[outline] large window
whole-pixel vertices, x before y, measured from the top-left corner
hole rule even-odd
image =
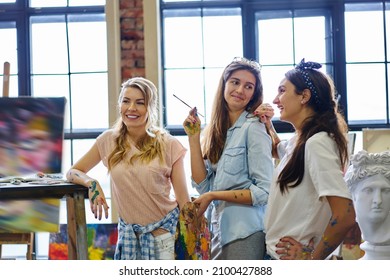
[[[327,52],[331,47],[331,40],[326,38],[331,38],[330,21],[329,13],[323,9],[312,9],[308,10],[302,9],[292,9],[288,10],[255,11],[255,18],[257,39],[256,44],[256,56],[262,65],[262,75],[264,82],[264,86],[265,102],[271,103],[276,95],[279,83],[285,72],[292,68],[304,58],[307,61],[316,61],[322,63],[324,66],[322,70],[333,73],[333,59]],[[279,112],[275,109],[275,117],[279,118]]]
[[[348,103],[348,119],[350,124],[358,126],[363,125],[368,127],[385,125],[389,125],[389,59],[388,55],[390,39],[390,15],[389,10],[390,6],[390,2],[385,3],[372,1],[373,2],[361,4],[352,3],[345,6],[346,48],[346,63]]]
[[[180,126],[189,109],[173,96],[174,94],[192,106],[197,106],[200,113],[208,119],[211,109],[213,94],[217,86],[220,74],[227,61],[231,60],[235,56],[242,56],[243,52],[241,21],[242,23],[241,8],[225,8],[221,9],[205,8],[172,9],[163,11],[164,25],[164,72],[166,112],[165,116],[167,124],[173,129]],[[229,34],[228,37],[222,34]]]
[[[95,140],[96,136],[109,126],[109,74],[108,67],[109,61],[107,44],[110,43],[107,20],[107,6],[105,0],[59,0],[55,1],[39,0],[0,0],[0,82],[3,83],[3,62],[10,62],[10,68],[9,97],[21,96],[44,97],[65,97],[67,101],[66,105],[63,158],[62,169],[63,173],[91,147]],[[110,185],[105,167],[101,163],[90,172],[91,176],[98,179],[105,190],[106,197],[110,200]],[[37,238],[37,258],[43,258],[48,256],[48,233],[38,233]],[[10,256],[17,256],[19,248],[14,246],[9,251]],[[87,210],[87,222],[97,222]],[[61,215],[61,222],[66,221],[66,210]],[[111,1],[109,9],[114,7]],[[88,203],[86,199],[86,209],[88,210]],[[19,250],[23,254],[24,248]],[[6,247],[3,253],[7,254]],[[66,209],[61,205],[61,210]]]
[[[310,1],[306,0],[208,1],[185,1],[161,0],[162,51],[163,89],[166,126],[176,135],[185,135],[181,125],[189,110],[172,96],[177,95],[192,106],[197,106],[199,111],[205,114],[204,124],[208,122],[210,115],[210,109],[219,78],[224,67],[236,56],[242,56],[259,61],[262,67],[265,101],[271,103],[276,94],[277,87],[285,72],[295,66],[302,58],[323,63],[322,71],[331,75],[335,82],[339,96],[339,101],[351,130],[359,131],[365,127],[378,128],[390,127],[389,116],[389,60],[387,55],[390,42],[388,37],[390,28],[389,11],[390,1],[338,0],[326,0]],[[278,120],[278,112],[276,112],[275,125],[278,132],[290,132],[292,127]]]
[[[107,40],[105,6],[105,0],[65,1],[16,0],[0,2],[0,39],[2,43],[0,47],[0,63],[9,62],[11,71],[9,97],[25,96],[40,97],[65,97],[67,101],[65,119],[65,136],[62,169],[64,173],[89,147],[98,133],[108,127],[108,94]],[[96,174],[103,174],[97,170]]]

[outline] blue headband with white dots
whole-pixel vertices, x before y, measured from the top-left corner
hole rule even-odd
[[[319,99],[318,94],[316,88],[313,83],[309,76],[309,74],[307,70],[315,70],[319,69],[323,66],[322,65],[316,62],[310,62],[312,61],[305,62],[304,57],[301,61],[301,62],[294,68],[300,72],[304,80],[307,87],[311,92],[314,98],[316,103],[319,104]]]

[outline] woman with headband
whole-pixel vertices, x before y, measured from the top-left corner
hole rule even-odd
[[[273,183],[271,186],[265,220],[267,254],[272,259],[326,259],[341,243],[349,230],[355,223],[355,214],[349,191],[343,177],[348,161],[348,153],[346,133],[348,128],[337,108],[334,85],[330,77],[318,70],[322,66],[314,62],[306,62],[302,60],[295,68],[286,73],[278,88],[278,93],[273,102],[280,109],[280,119],[293,125],[295,129],[295,135],[288,141],[281,141],[274,137],[276,151],[280,161],[275,171]],[[270,129],[272,135],[276,135],[271,122],[267,122],[266,126]]]

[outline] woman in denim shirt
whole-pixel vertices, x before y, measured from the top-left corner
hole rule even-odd
[[[211,254],[213,259],[263,259],[265,251],[265,241],[263,217],[268,198],[269,189],[273,174],[272,143],[264,125],[253,114],[254,110],[263,103],[263,90],[259,64],[244,58],[237,58],[226,67],[221,77],[216,94],[210,123],[205,129],[201,145],[201,123],[194,108],[185,120],[184,125],[189,141],[191,162],[192,184],[201,195],[193,202],[199,205],[199,216],[208,209],[212,239]]]

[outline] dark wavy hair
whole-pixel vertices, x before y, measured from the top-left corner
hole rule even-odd
[[[279,175],[278,181],[282,194],[290,188],[297,187],[302,182],[304,174],[305,150],[305,146],[308,139],[315,134],[319,132],[325,132],[334,139],[338,148],[341,165],[345,169],[349,158],[348,151],[348,147],[346,135],[348,128],[344,118],[338,108],[336,98],[336,92],[333,81],[329,76],[316,69],[309,69],[301,70],[296,68],[289,71],[285,74],[286,79],[290,81],[295,87],[295,94],[302,95],[304,90],[308,88],[307,82],[302,74],[302,70],[306,72],[305,74],[310,80],[315,91],[315,97],[313,93],[307,105],[313,109],[314,114],[305,119],[295,148],[290,159]]]

